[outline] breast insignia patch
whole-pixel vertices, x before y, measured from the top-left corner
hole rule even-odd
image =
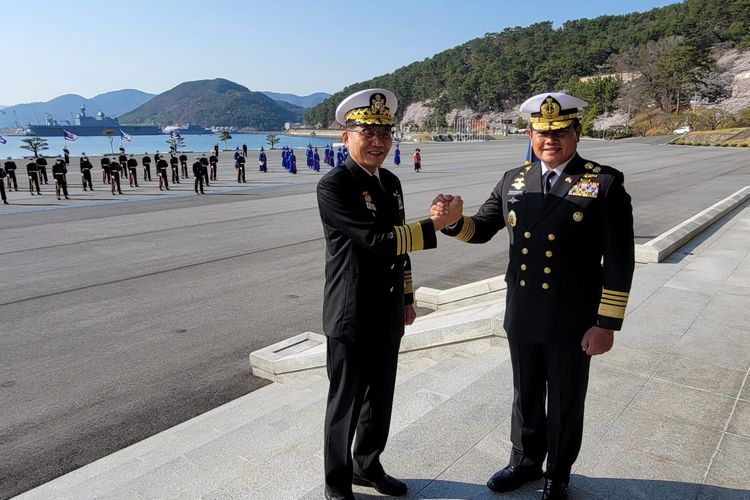
[[[363,196],[367,209],[372,211],[376,211],[377,209],[375,205],[372,201],[372,199],[368,191],[364,191],[366,192],[363,192]]]
[[[583,213],[578,211],[573,214],[573,219],[575,222],[579,222],[583,220]]]
[[[508,223],[511,227],[515,227],[517,223],[517,218],[516,214],[514,210],[510,210],[508,213],[507,220],[508,218]]]

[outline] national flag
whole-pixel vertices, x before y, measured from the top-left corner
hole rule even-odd
[[[128,134],[122,130],[120,130],[121,141],[122,140],[129,142],[132,140],[132,137]]]
[[[78,139],[78,136],[64,129],[63,130],[64,141],[74,141]]]
[[[0,136],[0,144],[6,144],[7,142],[7,141],[1,134]]]
[[[182,137],[180,135],[176,130],[172,130],[174,131],[171,131],[170,136],[171,139],[178,139]]]

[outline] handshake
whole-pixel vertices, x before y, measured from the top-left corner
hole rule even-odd
[[[440,193],[433,201],[430,210],[430,217],[437,232],[445,227],[454,224],[462,218],[463,202],[460,196],[456,196]]]

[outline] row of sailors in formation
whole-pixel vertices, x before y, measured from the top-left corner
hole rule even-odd
[[[140,164],[133,154],[126,155],[122,145],[116,161],[105,156],[100,159],[102,174],[102,182],[111,186],[112,192],[122,194],[120,186],[120,177],[128,179],[131,187],[138,187],[137,169]],[[169,171],[173,183],[180,184],[180,174],[184,179],[189,179],[187,155],[171,153],[168,161],[157,150],[153,159],[160,190],[169,190]],[[196,193],[203,193],[203,185],[208,186],[211,180],[217,181],[218,147],[215,146],[212,154],[207,158],[205,154],[197,157],[193,167]],[[29,182],[29,190],[31,194],[41,195],[40,183],[48,184],[47,161],[43,156],[32,160],[26,165]],[[65,157],[57,159],[52,169],[58,200],[61,193],[68,199],[66,174],[69,163],[69,153],[65,147]],[[15,162],[9,157],[0,170],[0,192],[4,203],[8,204],[2,179],[7,178],[8,189],[18,191]],[[340,167],[348,157],[347,147],[338,147],[335,152],[332,146],[326,145],[323,162],[332,167]],[[92,164],[84,152],[80,158],[79,162],[83,191],[94,190],[91,177]],[[293,148],[283,146],[281,152],[281,165],[291,174],[297,174],[296,157]],[[243,144],[243,150],[237,149],[234,154],[237,183],[245,183],[245,159],[247,153]],[[320,156],[317,148],[309,144],[306,150],[306,165],[315,172],[320,172]],[[144,181],[151,181],[151,169],[152,159],[149,153],[145,153],[141,160]],[[261,146],[258,158],[260,172],[267,172],[267,155]],[[394,154],[394,164],[400,165],[400,153],[397,145]]]
[[[121,153],[117,158],[101,157],[100,162],[102,173],[102,183],[110,185],[113,195],[116,191],[121,195],[120,178],[128,179],[131,187],[138,187],[138,172],[139,162],[132,154],[128,155]],[[160,190],[169,190],[169,172],[171,172],[172,183],[180,183],[180,175],[185,179],[189,179],[188,168],[188,157],[184,154],[178,155],[172,154],[168,160],[157,151],[153,158]],[[203,192],[203,185],[209,185],[209,180],[217,180],[218,157],[214,153],[208,157],[204,154],[196,157],[192,167],[196,193]],[[40,185],[49,183],[47,171],[48,162],[45,157],[31,159],[26,165],[30,195],[42,195]],[[18,191],[18,183],[16,173],[18,167],[10,156],[0,167],[0,193],[5,204],[7,204],[4,186],[6,177],[8,190]],[[68,199],[67,183],[68,163],[63,157],[58,157],[52,168],[52,172],[57,198],[62,194]],[[94,190],[91,172],[94,166],[84,152],[79,161],[83,191]],[[141,160],[144,181],[152,181],[151,170],[152,157],[146,152]]]

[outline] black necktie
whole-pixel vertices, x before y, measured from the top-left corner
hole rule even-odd
[[[545,181],[544,194],[546,195],[551,191],[556,175],[557,175],[555,171],[550,171],[545,174],[546,178]]]

